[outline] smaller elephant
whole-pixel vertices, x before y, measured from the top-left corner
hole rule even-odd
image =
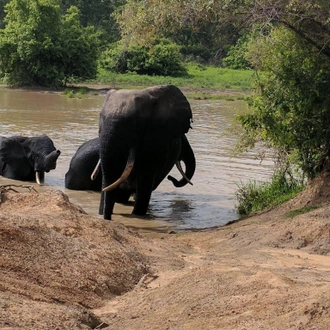
[[[7,178],[24,181],[36,181],[39,185],[44,181],[45,172],[47,173],[51,170],[55,169],[57,160],[61,152],[55,148],[52,140],[47,135],[43,135],[38,137],[30,137],[16,136],[8,137],[0,136],[0,175]]]
[[[98,162],[99,158],[99,150],[100,146],[99,142],[99,138],[95,138],[82,144],[77,150],[70,162],[69,170],[65,175],[65,188],[73,190],[86,190],[101,191],[102,181],[102,176],[100,172],[95,175],[94,180],[91,179],[91,176]]]
[[[94,139],[87,141],[80,146],[70,161],[69,169],[65,176],[65,188],[72,190],[84,190],[101,191],[102,185],[102,175],[99,164],[99,155],[100,145],[99,138],[94,138]],[[119,190],[116,200],[119,203],[127,204],[130,197],[134,192],[124,185],[122,185]]]

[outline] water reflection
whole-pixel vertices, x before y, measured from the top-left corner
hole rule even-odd
[[[182,188],[175,188],[170,181],[165,180],[153,194],[150,205],[150,216],[146,218],[130,217],[131,207],[116,204],[114,219],[130,226],[147,229],[162,230],[173,228],[177,230],[202,229],[221,225],[238,218],[235,208],[235,193],[238,183],[254,179],[262,181],[266,180],[272,173],[273,162],[268,158],[261,164],[255,158],[255,153],[251,152],[234,158],[232,153],[236,140],[235,132],[228,133],[235,115],[245,110],[244,103],[229,101],[190,101],[194,117],[193,128],[187,135],[196,157],[197,166],[192,186],[188,185]],[[6,136],[15,135],[35,136],[46,133],[54,142],[55,146],[61,150],[61,155],[58,161],[57,169],[46,176],[44,189],[54,188],[62,190],[69,195],[70,200],[82,206],[86,212],[98,216],[99,193],[71,191],[64,188],[64,175],[68,169],[70,160],[77,149],[82,143],[97,136],[99,111],[104,100],[104,95],[85,96],[81,99],[71,99],[66,96],[55,93],[11,90],[0,88],[0,120],[1,134]],[[170,174],[176,177],[181,177],[175,167]],[[0,177],[0,183],[8,181]]]

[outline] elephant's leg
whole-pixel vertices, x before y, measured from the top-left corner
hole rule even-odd
[[[136,174],[137,172],[136,179],[136,189],[134,207],[132,213],[136,215],[144,215],[147,213],[153,187],[154,179],[154,172],[152,166],[153,165],[150,158],[147,157],[150,155],[142,154],[141,158],[137,160],[136,167],[137,165]]]
[[[99,214],[102,215],[103,215],[104,211],[104,206],[105,192],[101,192],[100,200],[99,209]]]
[[[102,194],[104,197],[101,196],[100,209],[101,211],[101,207],[102,201],[103,199],[103,216],[105,220],[111,220],[111,217],[113,213],[113,210],[115,202],[115,191],[106,191],[108,192],[103,192]]]
[[[151,196],[153,183],[148,181],[142,179],[142,178],[137,180],[137,189],[135,199],[134,207],[132,213],[136,215],[144,215],[147,213],[150,200]]]
[[[128,204],[129,199],[131,195],[131,193],[128,189],[122,188],[118,188],[117,194],[116,197],[116,202],[124,204]]]
[[[99,212],[100,216],[101,214],[105,220],[111,220],[111,215],[112,215],[115,202],[116,198],[116,189],[109,191],[102,191],[100,201]],[[103,171],[102,185],[102,189],[107,186],[114,181],[114,179],[106,177],[106,173]]]
[[[166,145],[159,142],[153,145],[153,139],[150,143],[145,146],[145,150],[136,161],[136,167],[137,165],[136,174],[136,194],[135,199],[134,208],[132,213],[138,215],[144,215],[147,213],[150,200],[152,192],[156,187],[156,182],[158,186],[158,178],[163,168],[165,160],[163,151],[166,150]]]
[[[129,151],[130,150],[126,148],[121,154],[116,147],[111,148],[106,144],[103,150],[101,145],[101,158],[102,180],[102,189],[108,187],[117,181],[121,176],[126,167]],[[103,210],[103,215],[104,219],[111,220],[111,215],[113,212],[114,205],[117,199],[118,187],[108,191],[103,192],[104,199],[103,197],[100,204],[100,214]],[[114,146],[119,144],[114,142],[112,142],[113,147]],[[102,202],[104,203],[102,208]]]

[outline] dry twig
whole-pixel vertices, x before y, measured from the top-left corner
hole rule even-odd
[[[6,185],[0,185],[0,205],[3,201],[3,200],[5,193],[11,191],[17,193],[19,193],[19,191],[13,188],[19,188],[28,189],[30,192],[37,193],[39,192],[32,186],[30,185],[22,185],[8,184]]]

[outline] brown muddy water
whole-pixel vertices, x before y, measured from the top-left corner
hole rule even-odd
[[[235,207],[237,203],[235,196],[237,186],[250,180],[265,181],[270,178],[274,165],[270,157],[261,162],[255,159],[256,152],[251,152],[238,156],[233,156],[233,149],[237,140],[237,132],[229,130],[236,115],[248,110],[242,101],[231,101],[189,100],[193,111],[193,129],[188,132],[187,136],[195,153],[197,164],[195,175],[192,180],[194,185],[188,185],[182,188],[175,188],[170,181],[166,180],[153,192],[150,204],[149,216],[143,217],[135,217],[130,214],[132,207],[116,204],[113,219],[133,228],[162,231],[170,229],[179,230],[199,230],[223,225],[239,218]],[[74,191],[64,188],[64,176],[68,169],[71,158],[79,146],[84,142],[98,136],[98,117],[105,95],[84,95],[82,99],[68,97],[59,93],[18,90],[0,88],[0,135],[7,136],[15,135],[34,136],[46,134],[53,140],[55,147],[61,150],[56,169],[46,175],[44,186],[37,189],[60,189],[68,195],[71,201],[79,205],[89,214],[102,218],[98,215],[99,193],[88,191]],[[19,183],[19,181],[7,180],[0,176],[0,184]],[[171,174],[176,177],[181,177],[175,167]]]

